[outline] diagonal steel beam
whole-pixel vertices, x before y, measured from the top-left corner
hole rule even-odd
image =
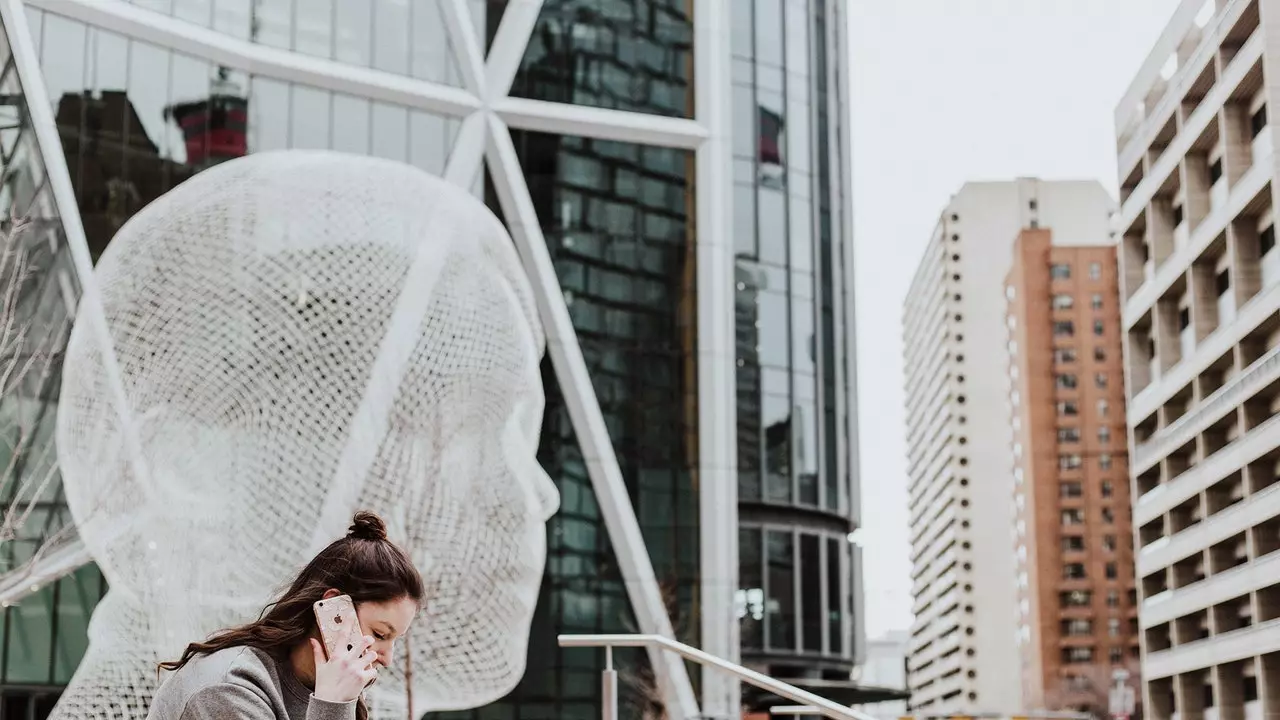
[[[494,99],[508,96],[543,6],[543,0],[510,0],[495,35],[485,69],[488,97]]]
[[[631,502],[563,295],[510,133],[499,118],[488,118],[488,162],[501,207],[534,290],[545,329],[549,353],[610,539],[614,545],[624,584],[642,632],[674,639],[674,632],[636,516]],[[698,717],[698,704],[683,660],[653,647],[648,653],[669,715],[679,718]]]

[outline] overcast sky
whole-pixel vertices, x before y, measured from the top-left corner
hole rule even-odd
[[[900,326],[902,301],[920,254],[947,199],[967,180],[1008,180],[1022,175],[1050,179],[1097,179],[1116,194],[1113,110],[1177,5],[1179,0],[852,0],[852,84],[858,360],[867,632],[872,638],[911,623]]]

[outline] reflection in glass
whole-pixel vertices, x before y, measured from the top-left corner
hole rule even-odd
[[[838,654],[844,652],[844,641],[842,620],[844,607],[842,590],[844,575],[841,571],[841,560],[843,549],[846,544],[837,539],[829,538],[827,542],[827,557],[826,555],[828,584],[827,593],[827,604],[829,653]]]
[[[734,225],[733,230],[735,241],[735,251],[739,257],[753,257],[757,254],[756,229],[755,189],[752,185],[734,184]]]
[[[251,17],[249,27],[249,39],[267,46],[282,49],[299,49],[294,47],[294,2],[300,3],[297,9],[300,19],[307,17],[302,14],[307,0],[251,0]],[[322,20],[328,21],[329,17],[325,15]],[[324,57],[328,56],[326,45]]]
[[[787,217],[785,196],[780,190],[768,187],[760,187],[758,193],[758,215],[759,229],[758,233],[759,257],[761,262],[779,265],[787,265]]]
[[[803,626],[802,635],[802,650],[809,652],[822,652],[823,619],[822,612],[823,599],[821,575],[820,540],[817,535],[800,534],[800,582],[801,614]],[[834,580],[838,583],[838,576]]]
[[[31,329],[19,335],[6,333],[0,345],[0,363],[14,371],[5,373],[0,391],[0,468],[0,516],[27,513],[26,521],[5,530],[14,534],[0,543],[0,574],[12,571],[33,558],[39,549],[56,547],[74,538],[69,515],[62,501],[53,440],[62,358],[79,291],[57,210],[50,193],[41,154],[32,129],[23,91],[6,42],[0,34],[0,93],[8,100],[0,106],[0,165],[6,169],[0,189],[0,232],[12,232],[15,218],[22,218],[24,227],[0,248],[0,275],[7,279],[12,304],[3,309],[4,324]],[[84,619],[93,603],[74,607],[58,598],[62,587],[76,582],[67,578],[26,596],[20,604],[3,609],[0,657],[5,657],[3,684],[48,685],[65,681],[79,656],[65,659],[60,651],[64,646],[74,652],[88,641]],[[124,161],[126,116],[123,112],[113,126],[117,141],[106,150],[115,164]],[[54,27],[54,34],[76,35],[74,25]],[[97,569],[91,566],[78,572],[83,577],[97,576]],[[70,54],[81,60],[87,56],[78,50]]]
[[[371,154],[390,160],[402,160],[407,156],[408,142],[408,110],[403,107],[375,101],[373,105],[372,120],[372,143]]]
[[[324,58],[334,58],[334,0],[292,0],[295,4],[292,25],[292,46],[297,52]],[[283,0],[268,0],[268,2],[280,2]]]
[[[740,624],[740,640],[742,648],[763,649],[763,631],[765,608],[762,545],[762,536],[759,528],[740,528],[739,533],[739,588],[737,601]]]
[[[408,74],[410,62],[410,33],[411,29],[410,16],[410,0],[373,0],[373,30],[375,38],[373,68],[402,75]],[[428,4],[418,3],[419,9],[423,10]]]
[[[792,651],[796,646],[795,623],[795,564],[793,544],[793,536],[790,531],[767,531],[767,560],[768,566],[766,611],[768,618],[768,644],[770,648]]]
[[[289,138],[291,147],[307,149],[327,149],[332,146],[331,125],[331,111],[332,95],[329,91],[295,85],[291,87],[289,119],[290,123]]]
[[[596,0],[547,0],[542,9],[511,93],[523,97],[687,118],[692,112],[692,22],[686,2],[673,3],[662,0],[632,0],[626,3],[601,3]],[[489,0],[487,13],[491,37],[507,0]]]
[[[214,5],[213,28],[217,31],[238,39],[248,39],[251,34],[253,4],[263,0],[216,0]]]
[[[783,64],[783,44],[782,35],[784,26],[783,17],[783,0],[756,0],[755,17],[755,47],[757,63],[781,68]]]
[[[349,64],[368,67],[371,63],[371,47],[373,27],[373,2],[352,2],[339,0],[334,3],[334,52],[331,58]]]
[[[369,100],[339,93],[333,93],[333,133],[332,137],[333,149],[341,151],[362,154],[368,153],[370,145],[371,104]]]

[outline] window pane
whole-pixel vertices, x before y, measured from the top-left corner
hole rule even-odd
[[[330,122],[331,116],[331,94],[327,91],[295,85],[291,87],[292,100],[290,146],[294,148],[307,149],[329,149],[332,143]]]
[[[251,26],[254,41],[270,47],[288,49],[292,46],[292,27],[295,0],[254,0],[256,6],[253,11]],[[310,9],[299,6],[299,12]],[[305,0],[297,0],[300,4],[305,5]],[[331,19],[325,16],[324,21],[328,23]],[[328,57],[327,46],[323,57]]]
[[[285,149],[289,147],[290,120],[289,116],[290,96],[290,87],[284,83],[256,76],[253,80],[252,96],[253,132],[254,143],[252,151],[257,152]]]
[[[844,607],[842,589],[843,574],[841,570],[842,565],[841,561],[844,546],[838,539],[828,538],[827,543],[827,600],[828,636],[830,644],[830,654],[842,654],[844,650],[843,625],[842,620]]]
[[[754,257],[757,253],[756,236],[756,226],[755,189],[753,185],[735,184],[734,189],[734,225],[735,247],[736,253],[740,256]]]
[[[96,566],[89,566],[80,569],[59,581],[58,598],[58,617],[54,673],[54,683],[64,684],[68,682],[88,647],[88,626],[91,613],[100,597],[102,589],[102,578]]]
[[[419,111],[410,111],[410,163],[436,175],[442,173],[456,133],[457,127],[448,120]]]
[[[800,541],[800,555],[802,618],[803,625],[802,646],[803,651],[818,652],[822,651],[822,636],[823,626],[822,607],[820,541],[817,535],[803,534]]]
[[[345,95],[335,93],[333,99],[333,149],[341,151],[362,154],[368,153],[370,137],[370,101]]]
[[[324,58],[332,58],[334,54],[334,0],[293,0],[296,4],[296,23],[293,33],[294,48],[301,53]]]
[[[783,46],[782,35],[784,26],[782,0],[757,0],[755,21],[756,51],[757,60],[760,64],[781,67],[783,63]]]
[[[26,597],[19,603],[9,609],[8,665],[5,681],[12,684],[47,684],[51,682],[53,588],[52,584]]]
[[[392,160],[403,161],[408,158],[408,110],[401,106],[379,103],[374,103],[373,110],[372,155]]]
[[[409,0],[373,0],[374,22],[374,68],[398,74],[407,74],[409,69],[410,15]]]
[[[785,265],[787,260],[787,220],[785,196],[781,191],[773,188],[761,187],[758,192],[759,252],[761,261],[778,265]]]
[[[770,648],[793,650],[795,646],[795,578],[793,538],[790,532],[769,531],[767,535],[768,567],[768,578],[766,611],[768,616],[769,644]]]
[[[757,528],[741,528],[739,532],[739,587],[738,610],[740,621],[740,636],[742,648],[763,649],[763,624],[765,603],[762,572],[763,565],[761,531]]]
[[[765,448],[765,469],[768,500],[771,502],[792,503],[791,460],[791,409],[789,399],[785,396],[767,394],[763,396]]]
[[[335,3],[335,19],[334,26],[336,33],[334,59],[354,65],[369,66],[371,60],[372,4],[368,2],[352,2],[348,0]]]

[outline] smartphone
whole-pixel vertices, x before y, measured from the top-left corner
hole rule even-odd
[[[341,595],[315,602],[313,607],[320,633],[328,658],[332,658],[340,648],[350,649],[362,640],[363,635],[352,599],[347,595]]]

